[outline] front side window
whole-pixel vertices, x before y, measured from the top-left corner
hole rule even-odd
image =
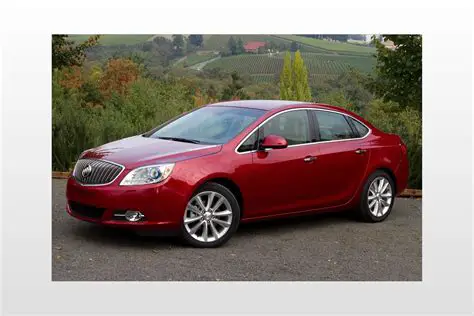
[[[240,153],[256,150],[257,148],[257,134],[259,134],[255,131],[244,141],[238,149],[237,151]]]
[[[325,111],[316,111],[316,116],[319,127],[320,137],[320,141],[329,141],[334,140],[349,139],[354,137],[352,130],[349,124],[343,115],[337,113]]]
[[[294,111],[291,111],[280,114],[271,119],[261,127],[261,139],[271,134],[282,136],[287,140],[289,146],[298,144],[309,143],[310,141],[309,125],[308,116],[306,110],[298,110]]]
[[[201,108],[183,116],[161,127],[149,137],[158,138],[169,139],[209,144],[224,144],[236,136],[266,112],[262,110],[246,108],[210,106]]]

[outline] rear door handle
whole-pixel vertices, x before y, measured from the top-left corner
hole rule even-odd
[[[308,156],[303,159],[303,161],[308,163],[313,161],[317,159],[317,157],[313,156]]]
[[[354,152],[357,154],[363,154],[367,151],[364,149],[358,149]]]

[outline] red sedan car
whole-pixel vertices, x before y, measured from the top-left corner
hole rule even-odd
[[[242,222],[316,212],[355,209],[363,220],[379,223],[390,214],[395,196],[406,188],[408,176],[407,149],[399,136],[382,132],[354,113],[330,105],[291,101],[269,101],[255,100],[223,102],[204,106],[173,119],[144,134],[130,137],[87,150],[81,154],[67,185],[67,212],[78,219],[118,227],[179,233],[189,244],[199,247],[216,247],[228,241]]]

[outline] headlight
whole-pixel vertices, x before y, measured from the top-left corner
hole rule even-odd
[[[168,178],[172,171],[174,167],[174,163],[172,164],[166,164],[147,166],[137,168],[128,173],[125,177],[121,182],[120,185],[137,185],[152,184],[160,182]]]

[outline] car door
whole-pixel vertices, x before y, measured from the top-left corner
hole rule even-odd
[[[276,115],[264,123],[258,130],[258,142],[262,141],[264,137],[272,134],[284,137],[288,143],[288,147],[283,149],[264,150],[257,150],[252,153],[252,190],[250,190],[250,212],[257,216],[262,216],[306,210],[311,203],[311,185],[314,180],[310,173],[311,167],[314,162],[312,157],[317,156],[317,149],[311,142],[315,140],[311,129],[309,113],[304,109],[284,111]]]
[[[338,112],[318,109],[311,111],[313,115],[318,141],[318,155],[316,163],[314,165],[314,175],[318,178],[317,189],[313,191],[314,197],[314,208],[322,208],[346,204],[351,199],[362,182],[365,174],[369,159],[370,151],[369,147],[364,139],[366,135],[361,135],[352,122],[350,117]],[[365,128],[368,135],[369,129],[359,122],[362,126],[361,129]]]

